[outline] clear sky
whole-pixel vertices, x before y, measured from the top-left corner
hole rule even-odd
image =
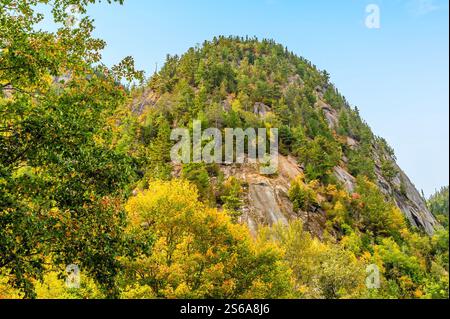
[[[423,189],[427,195],[449,182],[449,12],[448,0],[228,0],[126,0],[124,5],[103,5],[91,7],[89,14],[96,19],[96,35],[107,41],[108,46],[104,53],[104,59],[108,65],[117,62],[126,55],[133,55],[138,66],[150,74],[154,71],[156,63],[161,67],[167,53],[180,54],[196,44],[218,35],[256,36],[274,39],[296,53],[309,59],[321,69],[326,69],[331,75],[331,79],[352,105],[358,106],[363,116],[377,135],[384,136],[395,149],[399,163],[419,189]],[[376,4],[380,7],[381,29],[367,29],[365,22],[367,15],[365,8],[369,4]]]

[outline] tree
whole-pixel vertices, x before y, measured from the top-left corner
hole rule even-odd
[[[188,164],[184,164],[182,171],[182,177],[190,182],[196,186],[199,193],[200,199],[205,202],[212,200],[212,191],[210,181],[210,177],[207,170],[206,165],[202,163],[192,163]]]
[[[304,211],[308,211],[318,204],[317,201],[317,196],[314,190],[310,185],[306,185],[301,178],[297,178],[297,179],[293,181],[290,189],[289,190],[289,198],[293,204],[295,212],[296,211],[300,210]]]
[[[223,204],[224,209],[230,213],[232,218],[234,222],[237,222],[237,218],[241,215],[242,199],[242,188],[241,181],[234,177],[229,177],[223,184],[223,189],[221,190],[221,194],[220,199]]]
[[[116,296],[115,277],[118,271],[117,255],[122,253],[121,241],[123,220],[120,202],[127,192],[127,186],[135,177],[132,160],[125,154],[110,147],[114,128],[108,120],[114,110],[125,100],[126,92],[118,82],[123,78],[130,79],[143,76],[134,70],[132,59],[127,58],[111,71],[102,66],[92,67],[100,61],[100,52],[105,42],[91,37],[92,21],[85,16],[76,29],[66,24],[53,33],[36,30],[36,24],[44,18],[35,11],[35,6],[49,1],[2,0],[0,7],[0,92],[6,89],[6,98],[0,98],[0,150],[0,182],[2,189],[0,196],[0,268],[2,274],[6,274],[11,285],[22,290],[26,297],[35,297],[34,281],[43,278],[48,260],[63,268],[68,264],[77,263],[100,284],[108,296]],[[54,21],[61,24],[67,17],[66,10],[69,5],[76,5],[84,14],[86,5],[95,1],[77,1],[55,0],[52,4]],[[64,80],[56,81],[58,76],[64,76]]]
[[[444,227],[448,229],[449,224],[448,219],[449,221],[449,186],[441,188],[441,190],[432,195],[428,201],[428,206],[433,214],[439,221]]]
[[[303,225],[301,221],[294,221],[287,227],[280,225],[276,225],[271,229],[267,228],[261,232],[259,240],[274,242],[285,250],[285,260],[293,271],[298,296],[302,298],[325,298],[329,299],[344,298],[356,298],[365,296],[365,288],[364,284],[365,274],[365,269],[363,261],[358,261],[352,253],[344,250],[337,245],[323,243],[316,239],[313,239],[309,233],[304,230]]]
[[[282,252],[272,245],[255,246],[250,237],[247,229],[243,226],[232,223],[228,214],[207,207],[198,200],[198,193],[195,186],[183,180],[175,180],[168,182],[151,182],[147,190],[130,199],[126,207],[130,221],[131,231],[140,232],[149,230],[157,236],[152,255],[134,260],[127,259],[122,260],[127,270],[127,278],[132,282],[137,281],[140,286],[149,286],[156,297],[175,298],[250,298],[254,296],[262,298],[276,298],[288,296],[290,292],[290,282],[289,271],[279,262]]]
[[[170,139],[171,129],[169,124],[167,120],[163,115],[159,115],[156,120],[156,126],[157,134],[155,138],[151,141],[146,152],[148,164],[147,172],[147,176],[158,179],[169,179],[171,174],[171,164],[170,151],[172,145]]]
[[[383,160],[382,161],[381,166],[381,170],[383,175],[389,183],[393,183],[392,182],[397,175],[399,174],[398,170],[394,165],[391,160],[387,159]]]
[[[374,235],[379,236],[393,236],[398,238],[400,231],[406,228],[406,223],[403,215],[396,206],[386,200],[384,196],[376,185],[372,183],[366,178],[360,177],[357,181],[356,193],[360,195],[356,200],[356,211],[363,230],[373,232]]]
[[[375,246],[375,250],[374,257],[381,266],[382,273],[386,279],[387,283],[387,287],[386,288],[389,294],[404,298],[414,298],[415,294],[420,287],[420,282],[424,275],[423,270],[420,265],[420,262],[416,256],[412,256],[403,250],[395,241],[390,238],[385,238],[380,245]]]
[[[300,148],[299,153],[299,160],[305,165],[305,175],[308,181],[317,180],[315,179],[325,180],[328,175],[330,174],[332,169],[338,164],[341,157],[341,150],[338,144],[334,141],[328,139],[322,135],[318,135],[311,141],[309,141]]]

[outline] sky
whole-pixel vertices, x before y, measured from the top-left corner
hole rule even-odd
[[[270,38],[286,46],[293,52],[310,60],[321,69],[327,70],[331,75],[331,80],[352,105],[358,106],[363,117],[377,135],[384,137],[395,150],[399,164],[406,172],[418,189],[429,195],[442,186],[449,184],[449,7],[448,0],[232,0],[125,0],[124,6],[102,4],[89,7],[89,15],[95,19],[96,35],[109,43],[103,54],[105,63],[111,65],[131,54],[135,59],[137,66],[151,75],[157,66],[162,66],[167,54],[181,54],[189,48],[219,35],[256,36],[260,38]],[[380,28],[368,28],[366,22],[368,15],[365,8],[373,3],[379,8]]]

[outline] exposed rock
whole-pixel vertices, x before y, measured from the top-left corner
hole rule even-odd
[[[320,108],[323,112],[328,123],[330,128],[333,130],[337,128],[338,126],[338,115],[336,111],[329,105],[319,99],[316,105],[316,107]]]
[[[298,74],[294,74],[296,75],[289,76],[288,81],[288,85],[302,85],[303,83],[302,79],[301,78]]]
[[[325,228],[326,218],[325,212],[319,209],[310,212],[294,211],[293,206],[288,197],[288,192],[290,188],[292,180],[299,176],[302,172],[296,160],[292,156],[287,157],[279,155],[279,168],[278,175],[271,177],[260,175],[257,165],[245,164],[241,165],[221,166],[222,171],[226,177],[234,176],[248,184],[248,192],[244,201],[244,205],[240,222],[247,224],[253,235],[256,235],[260,226],[272,225],[277,223],[286,224],[291,220],[300,219],[304,222],[305,228],[315,236],[321,239]]]
[[[239,165],[237,164],[226,166],[222,164],[221,169],[226,177],[233,176],[243,181],[248,184],[248,193],[245,199],[242,220],[248,224],[251,229],[255,225],[272,225],[280,222],[285,224],[294,216],[292,206],[287,196],[291,180],[298,176],[301,172],[297,164],[293,158],[288,158],[280,156],[279,174],[275,177],[271,177],[259,174],[259,169],[258,165],[252,164],[245,164]]]
[[[261,116],[266,116],[267,113],[271,111],[271,108],[263,103],[257,102],[254,106],[254,114]]]
[[[396,203],[405,214],[413,226],[424,229],[427,234],[432,235],[439,225],[439,224],[433,215],[429,210],[424,199],[422,197],[416,188],[405,173],[404,173],[396,163],[395,165],[399,172],[399,177],[394,182],[396,186],[394,190]],[[404,191],[404,194],[401,192]]]
[[[322,86],[316,86],[315,89],[316,94],[317,94],[321,97],[323,97],[323,95],[325,92],[325,88]]]
[[[53,79],[53,83],[58,85],[62,84],[63,85],[67,84],[71,79],[72,77],[72,73],[70,73],[63,75],[54,77]]]
[[[254,235],[257,231],[258,226],[279,223],[285,224],[292,220],[299,218],[305,223],[305,229],[321,239],[326,222],[326,213],[320,209],[306,212],[294,212],[293,206],[288,197],[291,181],[303,173],[295,158],[279,155],[279,170],[278,175],[271,177],[260,175],[258,166],[249,164],[222,166],[222,170],[227,177],[234,176],[248,184],[248,193],[244,202],[244,207],[241,222],[246,223]],[[424,230],[427,234],[432,235],[438,224],[434,217],[429,211],[419,193],[406,175],[397,167],[400,173],[395,182],[398,187],[391,187],[381,174],[379,168],[376,169],[378,183],[380,188],[385,194],[394,198],[396,204],[409,220],[413,226]],[[356,179],[342,167],[337,165],[334,170],[335,175],[349,193],[355,192]],[[405,196],[401,192],[400,181],[404,185]]]
[[[5,86],[2,90],[2,93],[4,98],[7,99],[11,98],[12,96],[13,87],[10,85]]]
[[[411,181],[398,165],[394,159],[389,159],[392,163],[394,167],[398,172],[398,175],[390,182],[386,180],[381,171],[381,162],[379,156],[375,155],[377,182],[382,192],[388,196],[393,198],[399,209],[403,212],[410,223],[413,226],[423,230],[429,235],[433,235],[439,224],[428,208],[425,201]]]
[[[356,140],[350,137],[347,137],[346,141],[348,146],[353,149],[357,148],[359,144]]]
[[[288,90],[288,89],[292,87],[301,88],[304,86],[304,82],[298,74],[294,74],[296,75],[289,76],[288,79],[287,83],[286,83],[282,86],[281,90],[285,95]]]
[[[131,109],[133,113],[137,115],[141,115],[143,114],[145,109],[149,107],[153,107],[157,102],[159,99],[159,97],[153,90],[149,89],[145,89],[142,93],[142,94],[135,98],[133,100],[131,104]]]
[[[221,106],[222,104],[222,108],[224,112],[228,112],[232,110],[232,98],[228,97],[226,100],[222,101]]]
[[[302,220],[304,224],[305,230],[320,239],[323,239],[323,234],[326,227],[326,220],[327,222],[326,214],[323,210],[319,209],[317,211],[313,212],[300,212],[299,217]]]
[[[258,224],[265,224],[272,225],[277,223],[281,223],[287,225],[288,223],[286,216],[284,216],[279,206],[276,191],[274,185],[271,185],[268,180],[260,179],[261,180],[256,179],[250,182],[249,187],[249,201],[251,204],[251,208],[252,216],[258,218]]]
[[[353,192],[355,187],[355,178],[340,166],[338,166],[334,168],[335,177],[336,176],[340,182],[341,182],[348,192]]]

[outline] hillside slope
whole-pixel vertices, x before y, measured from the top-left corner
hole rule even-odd
[[[235,176],[248,185],[248,191],[244,194],[241,219],[254,229],[259,225],[267,225],[300,217],[316,235],[321,236],[327,219],[324,210],[311,207],[304,211],[294,209],[288,195],[291,181],[299,175],[305,175],[305,181],[319,180],[322,185],[338,184],[350,193],[355,191],[357,177],[363,176],[377,184],[382,193],[400,209],[407,218],[410,224],[432,235],[438,224],[422,197],[406,175],[396,163],[395,155],[384,139],[374,136],[369,127],[360,117],[357,108],[352,108],[329,81],[329,75],[316,69],[312,64],[271,41],[258,42],[254,39],[226,38],[221,37],[211,42],[205,42],[202,47],[192,48],[183,57],[168,56],[166,63],[159,73],[151,78],[148,87],[135,93],[131,106],[132,113],[141,117],[142,132],[154,130],[157,114],[163,114],[170,127],[181,126],[188,127],[193,119],[201,119],[206,127],[280,127],[282,158],[280,164],[280,174],[275,177],[260,176],[256,169],[248,165],[222,166],[222,170],[226,177]],[[308,152],[317,146],[317,153]]]
[[[105,42],[92,38],[93,20],[86,17],[76,30],[71,22],[50,33],[36,28],[43,17],[36,10],[36,1],[14,0],[0,7],[0,32],[5,48],[0,52],[0,109],[0,299],[31,298],[54,299],[285,299],[448,298],[449,276],[449,231],[438,226],[412,184],[396,165],[394,152],[383,139],[374,136],[356,108],[352,108],[329,81],[329,75],[272,41],[243,38],[218,38],[191,49],[181,57],[169,56],[163,68],[143,84],[143,72],[135,70],[132,56],[108,69],[100,59]],[[207,164],[202,162],[177,164],[173,155],[172,128],[182,128],[185,136],[195,130],[196,119],[218,136],[229,128],[279,128],[279,170],[261,176],[262,164]],[[57,24],[62,23],[69,5],[78,5],[82,12],[97,1],[59,0],[48,3],[54,16],[48,18]],[[441,211],[442,198],[429,202],[433,212]],[[274,137],[277,133],[260,131],[258,138]],[[134,81],[141,85],[131,89],[123,85]]]

